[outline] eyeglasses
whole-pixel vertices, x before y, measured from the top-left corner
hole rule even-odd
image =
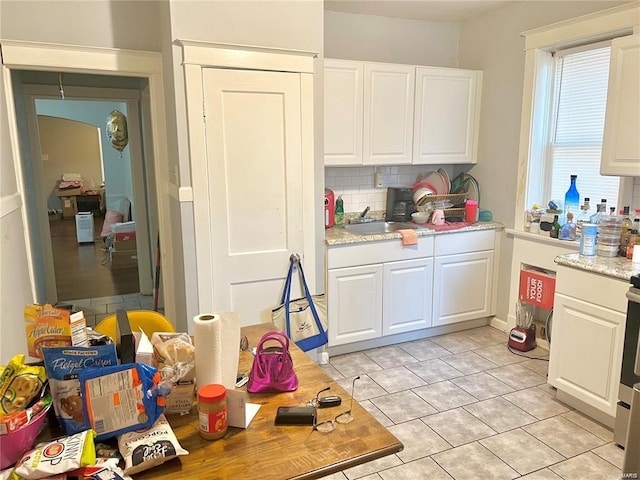
[[[327,433],[331,432],[336,429],[335,423],[343,424],[347,424],[353,421],[354,417],[352,413],[353,404],[354,396],[353,398],[354,392],[355,382],[361,377],[357,375],[352,382],[351,399],[349,410],[348,410],[338,415],[332,420],[330,420],[313,425],[313,429],[323,433]],[[324,391],[329,390],[327,388],[318,393],[318,395]]]
[[[319,398],[321,393],[323,393],[329,390],[330,390],[330,386],[321,390],[317,393],[316,397],[308,402],[308,406],[319,407],[320,403]]]

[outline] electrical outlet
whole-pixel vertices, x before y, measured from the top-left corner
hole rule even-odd
[[[374,175],[374,187],[377,188],[381,188],[383,187],[384,179],[384,175],[380,172],[376,172]]]

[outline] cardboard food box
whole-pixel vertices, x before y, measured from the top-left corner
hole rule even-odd
[[[42,359],[42,348],[60,346],[88,346],[88,338],[86,328],[86,322],[83,312],[72,313],[67,310],[55,308],[49,304],[43,305],[30,304],[25,306],[24,311],[25,327],[27,339],[28,352],[30,356]]]
[[[530,268],[523,268],[520,273],[520,285],[519,292],[520,300],[538,307],[549,310],[553,308],[555,289],[555,277],[552,273],[541,270]]]

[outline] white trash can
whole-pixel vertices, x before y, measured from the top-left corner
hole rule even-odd
[[[78,243],[85,243],[94,242],[94,231],[93,212],[80,212],[75,215],[77,238]]]

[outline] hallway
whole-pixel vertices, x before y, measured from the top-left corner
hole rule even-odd
[[[62,220],[59,215],[52,215],[49,220],[57,289],[59,301],[68,301],[72,299],[80,299],[97,298],[131,294],[136,293],[140,291],[137,266],[112,267],[109,262],[108,253],[100,234],[104,217],[94,215],[94,243],[78,243],[76,235],[76,227],[75,220],[70,218]]]

